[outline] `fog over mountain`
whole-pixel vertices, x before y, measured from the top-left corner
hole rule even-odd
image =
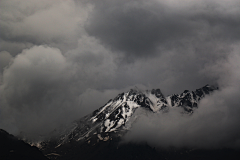
[[[137,142],[146,141],[155,146],[193,146],[209,148],[214,147],[240,147],[240,98],[240,2],[236,0],[200,0],[196,1],[188,0],[172,0],[168,1],[160,0],[151,0],[147,1],[139,0],[104,0],[100,1],[90,0],[62,0],[56,1],[40,0],[1,0],[0,43],[0,127],[14,135],[24,134],[31,139],[37,139],[41,136],[45,137],[56,128],[63,126],[97,109],[120,93],[136,87],[141,90],[159,88],[165,96],[175,93],[182,93],[185,89],[194,90],[208,84],[218,85],[219,90],[208,96],[200,102],[198,110],[190,117],[181,116],[177,111],[157,115],[153,114],[140,117],[132,131],[126,136],[124,140]]]

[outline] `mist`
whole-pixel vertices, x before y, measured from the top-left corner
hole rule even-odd
[[[203,129],[212,129],[214,133],[226,129],[229,133],[215,140],[212,146],[216,146],[218,141],[225,145],[221,139],[231,138],[237,142],[238,124],[239,120],[236,116],[239,112],[238,108],[239,86],[240,24],[239,20],[240,14],[240,4],[238,0],[222,1],[216,0],[186,1],[167,1],[159,0],[143,1],[123,0],[119,1],[111,0],[98,1],[72,0],[49,1],[25,0],[3,0],[1,2],[0,39],[0,127],[12,134],[17,135],[24,133],[28,138],[36,139],[40,136],[47,136],[54,130],[86,115],[105,104],[108,100],[132,88],[137,87],[144,89],[160,88],[164,95],[180,93],[186,89],[194,90],[208,84],[216,84],[222,89],[203,100],[199,107],[191,117],[183,117],[174,111],[164,114],[150,116],[156,117],[145,122],[142,129],[151,127],[149,133],[158,132],[168,123],[172,127],[171,131],[162,132],[162,134],[177,131],[190,125],[198,124],[196,130],[189,130],[188,135],[192,141],[186,141],[186,145],[193,145],[194,132],[199,132],[197,139],[203,139],[204,135]],[[221,107],[226,122],[218,127],[206,128],[210,124],[220,120],[221,116],[217,114]],[[176,142],[170,142],[176,145],[184,144],[182,136],[176,136]],[[164,122],[162,127],[154,125],[159,119]],[[142,136],[138,135],[136,141],[146,140],[152,142]],[[176,125],[170,117],[172,117],[182,124]],[[213,122],[208,121],[204,116],[213,118]],[[135,130],[129,136],[134,140]],[[199,142],[197,146],[208,146]],[[162,137],[157,136],[159,144]]]

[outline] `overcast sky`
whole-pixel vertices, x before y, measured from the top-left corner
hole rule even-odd
[[[1,93],[0,120],[0,127],[14,134],[18,134],[22,131],[31,135],[46,134],[58,126],[63,125],[83,116],[100,107],[118,94],[136,86],[142,89],[160,88],[164,94],[180,93],[185,89],[194,90],[208,84],[218,85],[223,90],[229,91],[231,87],[239,89],[240,75],[240,0],[151,0],[52,0],[0,0],[0,31],[0,89]],[[240,98],[234,98],[234,103],[226,107],[238,107]],[[240,97],[240,90],[234,90],[234,96]],[[221,94],[224,100],[225,92]],[[227,103],[230,97],[225,97]]]

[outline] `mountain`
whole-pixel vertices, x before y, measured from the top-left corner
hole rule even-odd
[[[38,148],[30,145],[21,140],[20,140],[12,135],[1,129],[0,130],[0,159],[3,160],[48,160]]]
[[[160,89],[155,89],[143,91],[132,89],[128,92],[122,93],[113,99],[109,100],[106,104],[88,115],[75,121],[66,131],[62,132],[60,137],[56,137],[38,144],[45,155],[51,159],[77,159],[80,157],[84,157],[84,159],[94,159],[102,155],[106,159],[107,156],[114,155],[122,156],[121,152],[127,153],[131,150],[131,155],[135,155],[139,156],[143,159],[147,159],[150,157],[144,157],[151,153],[150,159],[157,159],[164,155],[169,158],[168,152],[162,151],[161,152],[157,151],[146,144],[138,145],[131,144],[123,145],[119,145],[122,136],[130,130],[140,113],[136,112],[138,110],[143,110],[147,112],[152,112],[156,113],[163,112],[168,112],[171,107],[178,107],[182,109],[182,114],[194,114],[194,110],[198,108],[198,103],[206,96],[218,89],[219,88],[207,85],[194,91],[185,90],[183,93],[170,95],[165,97],[162,93]],[[121,157],[126,160],[126,157]],[[128,159],[135,159],[133,157]],[[178,153],[175,150],[174,153]]]
[[[187,148],[154,148],[145,143],[126,143],[124,144],[120,143],[123,136],[127,133],[142,114],[150,112],[156,114],[163,112],[163,114],[170,112],[171,108],[178,107],[182,114],[188,114],[190,117],[198,107],[199,101],[219,88],[207,85],[194,91],[185,90],[183,93],[170,95],[165,97],[160,89],[155,89],[143,91],[132,89],[129,91],[118,95],[113,99],[109,100],[106,104],[90,114],[75,121],[63,131],[54,130],[52,134],[57,136],[52,136],[52,138],[38,143],[28,141],[31,146],[22,141],[19,140],[1,129],[1,133],[0,131],[1,148],[5,148],[0,153],[0,159],[37,159],[76,160],[80,159],[89,160],[113,160],[111,159],[120,160],[124,159],[129,160],[157,160],[161,159],[176,160],[183,160],[188,159],[203,160],[201,159],[210,160],[214,159],[223,160],[227,159],[234,160],[240,159],[240,154],[239,150],[224,148],[220,149],[210,150]],[[34,145],[39,148],[31,147]],[[43,158],[42,152],[45,156]]]

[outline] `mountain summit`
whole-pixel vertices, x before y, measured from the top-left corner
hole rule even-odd
[[[198,108],[198,104],[201,99],[207,95],[211,93],[218,88],[208,85],[207,85],[195,91],[191,91],[185,90],[183,93],[170,95],[165,97],[162,93],[160,89],[155,89],[143,91],[140,91],[136,89],[132,89],[126,93],[122,93],[113,99],[109,100],[105,105],[96,110],[92,113],[74,122],[72,127],[66,131],[62,133],[60,137],[49,140],[41,143],[41,149],[49,158],[67,155],[75,150],[79,150],[84,145],[94,146],[100,143],[105,142],[119,142],[121,138],[131,127],[136,119],[138,115],[134,112],[140,108],[157,114],[159,112],[168,112],[169,108],[174,107],[178,107],[182,108],[182,114],[193,114],[194,110]]]

